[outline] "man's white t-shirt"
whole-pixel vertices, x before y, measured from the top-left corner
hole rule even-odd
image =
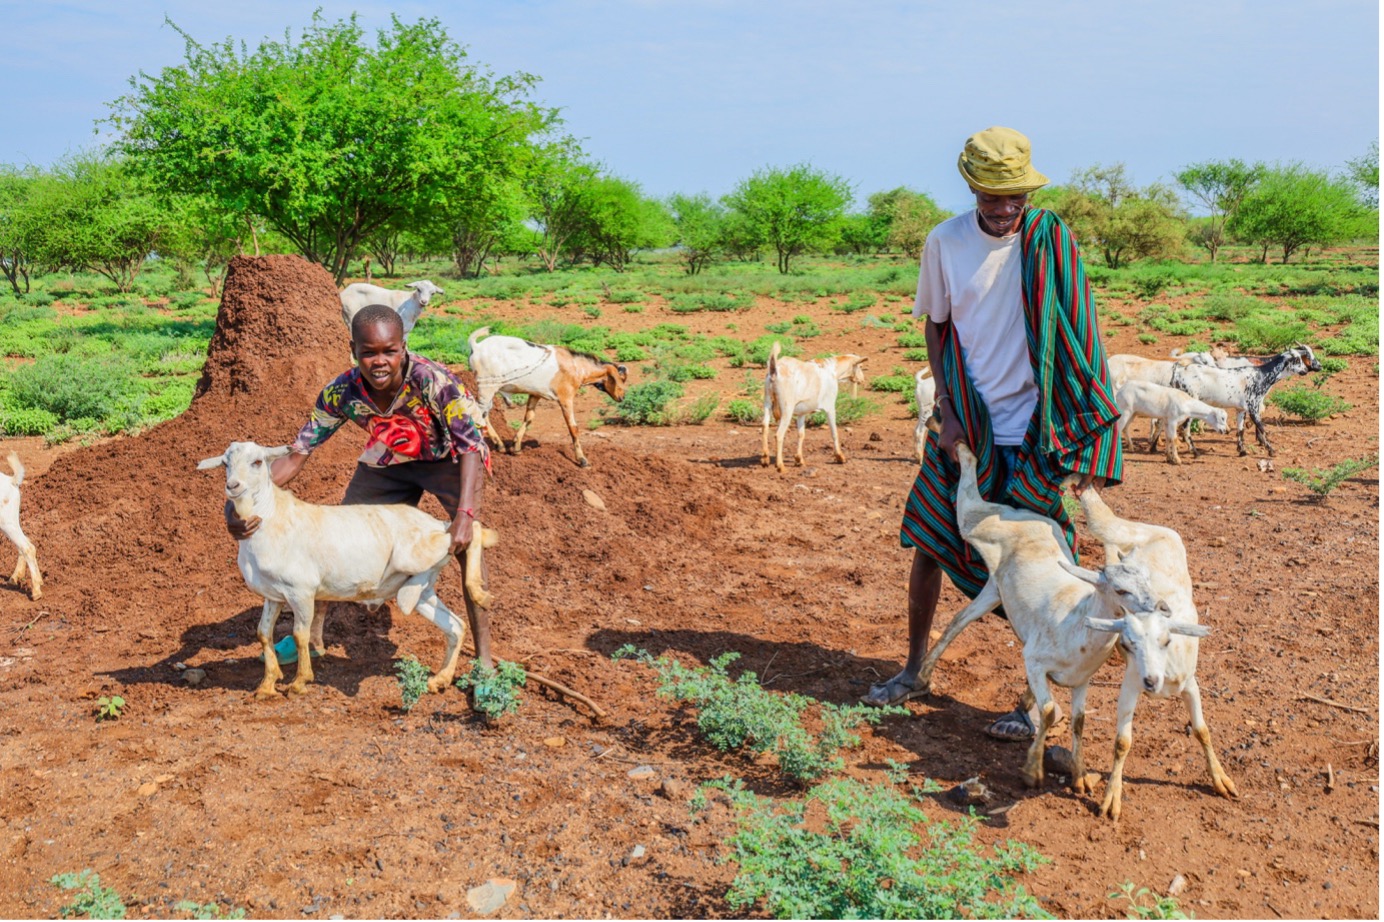
[[[1021,445],[1037,402],[1037,390],[1030,362],[1022,298],[1020,234],[996,238],[980,230],[977,213],[973,210],[947,220],[932,230],[924,247],[913,317],[929,316],[936,324],[950,320],[958,336],[968,376],[989,409],[995,445]]]

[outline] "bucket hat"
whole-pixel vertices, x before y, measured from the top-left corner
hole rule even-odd
[[[1029,139],[1021,133],[1012,129],[996,126],[977,133],[968,138],[958,161],[958,168],[970,186],[979,191],[999,195],[1015,195],[1030,192],[1047,184],[1049,179],[1032,166]]]

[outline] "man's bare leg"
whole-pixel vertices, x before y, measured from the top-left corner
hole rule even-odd
[[[935,560],[915,549],[908,590],[908,622],[909,634],[907,659],[902,672],[885,682],[874,684],[863,699],[864,703],[880,706],[900,703],[926,694],[928,689],[918,687],[917,680],[925,654],[940,593],[942,570]]]

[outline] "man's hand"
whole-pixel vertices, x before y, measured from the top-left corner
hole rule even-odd
[[[244,540],[252,536],[260,526],[262,520],[257,516],[252,516],[247,519],[240,518],[236,512],[233,503],[228,500],[224,507],[224,512],[227,529],[231,536],[238,541]]]
[[[939,410],[941,418],[941,428],[938,439],[938,447],[952,462],[957,462],[957,444],[968,444],[965,435],[964,428],[951,405],[952,401],[949,396],[946,400],[939,400]]]
[[[1106,479],[1103,477],[1099,477],[1093,473],[1085,473],[1081,478],[1072,488],[1075,496],[1080,497],[1083,492],[1093,485],[1100,489],[1104,489],[1106,485]]]

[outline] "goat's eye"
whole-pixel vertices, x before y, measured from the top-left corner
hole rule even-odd
[[[263,465],[263,459],[257,459],[252,462],[252,466],[258,467]]]

